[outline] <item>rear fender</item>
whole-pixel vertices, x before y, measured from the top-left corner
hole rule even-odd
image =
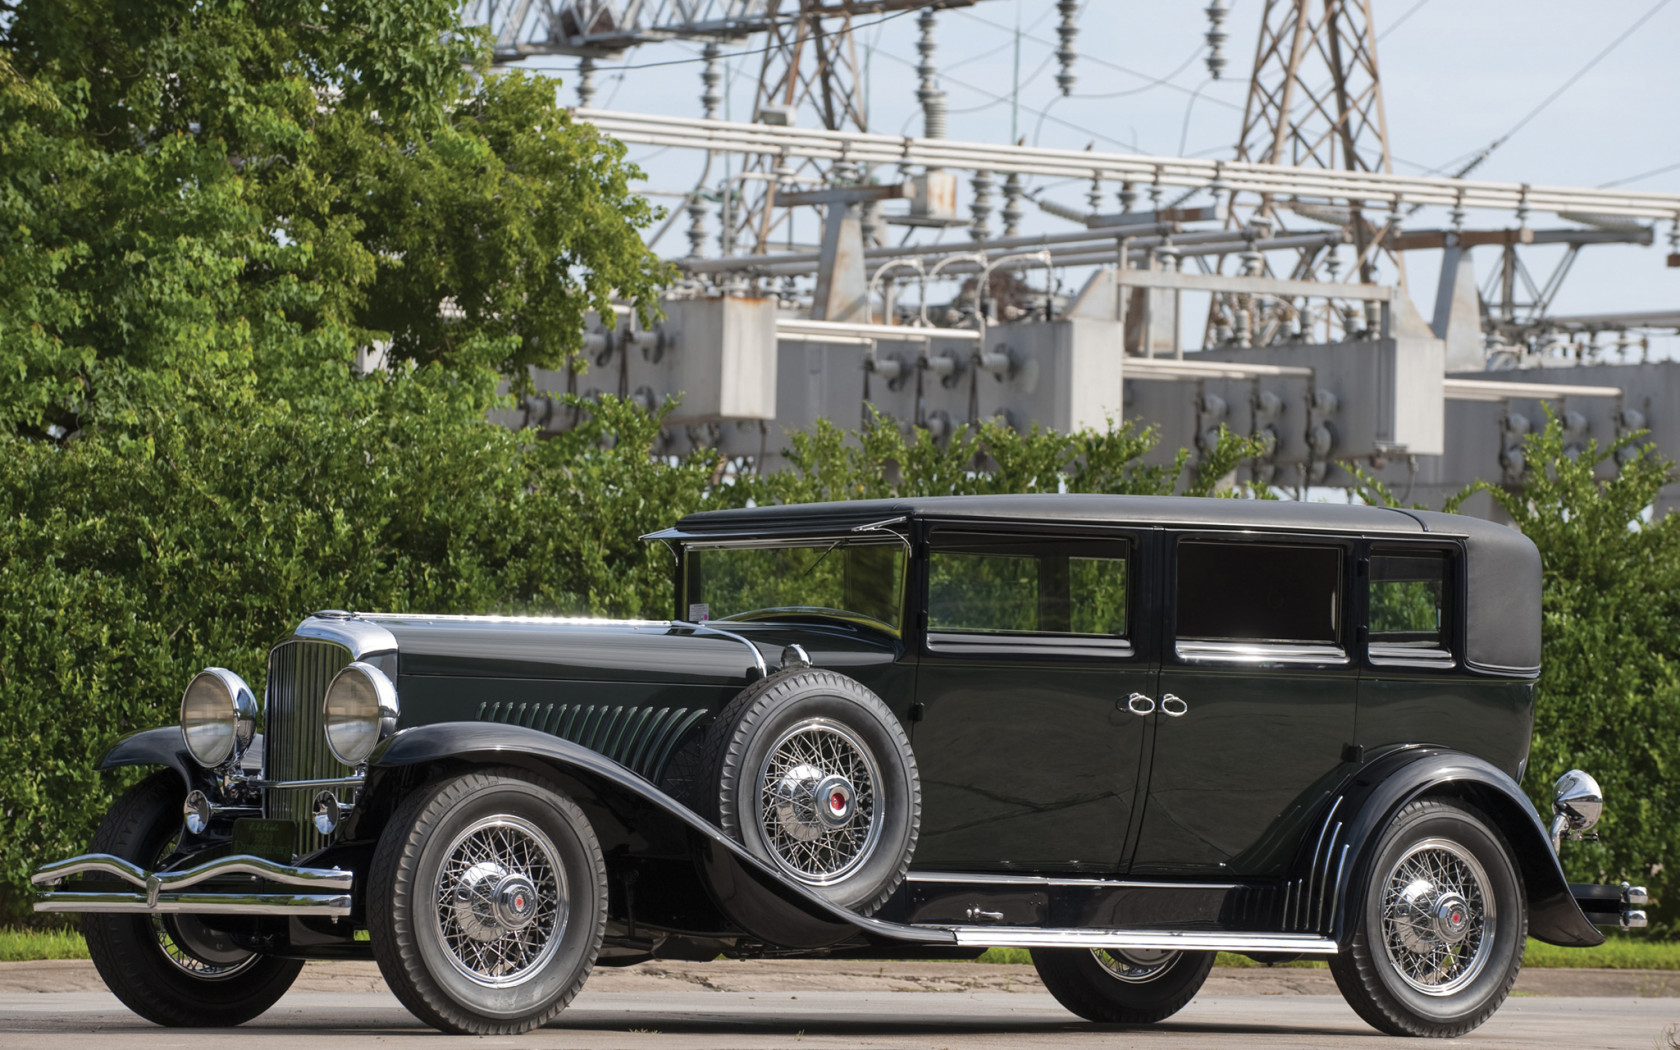
[[[396,797],[416,782],[416,773],[432,775],[486,765],[514,766],[551,776],[585,796],[576,800],[598,821],[605,819],[612,826],[596,828],[605,845],[615,841],[639,850],[692,857],[697,880],[726,919],[756,939],[785,948],[814,949],[858,938],[877,943],[955,944],[955,937],[947,930],[915,930],[863,916],[835,905],[747,852],[744,846],[639,775],[599,753],[538,730],[496,723],[452,722],[405,729],[383,743],[371,757],[364,795],[368,816],[393,810]],[[372,820],[346,830],[357,837],[372,837],[378,831]]]
[[[1340,807],[1347,821],[1344,837],[1351,863],[1343,865],[1337,887],[1332,936],[1344,948],[1351,939],[1361,887],[1368,885],[1375,844],[1394,815],[1404,806],[1419,799],[1440,798],[1464,802],[1485,814],[1508,842],[1523,878],[1529,909],[1529,935],[1548,943],[1570,947],[1589,947],[1603,943],[1604,938],[1576,904],[1556,854],[1551,849],[1548,832],[1518,784],[1493,764],[1460,752],[1430,747],[1404,748],[1371,762],[1348,782]]]

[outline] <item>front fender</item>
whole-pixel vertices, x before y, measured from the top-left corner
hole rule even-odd
[[[202,770],[187,752],[180,726],[165,726],[131,733],[122,738],[105,753],[97,768],[103,771],[129,766],[165,766],[176,771],[188,789],[194,786]]]
[[[385,778],[402,769],[439,763],[511,765],[562,774],[598,794],[618,819],[639,836],[676,837],[693,857],[702,883],[721,912],[749,935],[771,944],[796,949],[822,948],[861,934],[871,941],[955,946],[951,931],[914,929],[864,916],[835,905],[748,852],[745,847],[644,778],[595,751],[535,729],[497,723],[449,722],[411,728],[392,736],[371,755],[366,793],[377,796]]]
[[[1350,939],[1359,903],[1352,888],[1368,885],[1375,843],[1395,813],[1410,802],[1427,797],[1445,797],[1469,803],[1485,814],[1508,841],[1522,873],[1528,901],[1530,935],[1548,943],[1571,947],[1591,947],[1605,940],[1575,902],[1544,825],[1518,784],[1496,766],[1474,756],[1438,747],[1405,748],[1377,759],[1351,779],[1344,795],[1343,810],[1349,814],[1345,840],[1352,862],[1338,880],[1332,937],[1344,947]]]

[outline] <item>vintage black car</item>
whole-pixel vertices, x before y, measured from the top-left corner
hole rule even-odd
[[[212,667],[187,685],[179,725],[132,734],[109,751],[103,767],[162,766],[116,803],[87,853],[40,868],[37,911],[81,912],[91,955],[113,992],[140,1015],[165,1025],[233,1025],[261,1014],[285,992],[305,959],[373,955],[400,1000],[423,1021],[450,1032],[512,1033],[543,1025],[573,998],[594,966],[723,956],[973,957],[989,946],[1028,947],[1048,989],[1072,1011],[1097,1022],[1146,1023],[1172,1015],[1195,995],[1220,949],[1267,960],[1324,955],[1352,1008],[1384,1032],[1447,1037],[1475,1028],[1503,1002],[1521,964],[1526,935],[1574,947],[1601,943],[1599,927],[1644,925],[1642,888],[1567,884],[1555,851],[1597,822],[1602,802],[1591,776],[1566,775],[1548,828],[1522,794],[1540,662],[1540,558],[1519,532],[1475,519],[1417,511],[1245,500],[1036,495],[902,499],[698,513],[651,537],[674,557],[675,619],[657,622],[319,612],[270,652],[262,709],[238,675]]]

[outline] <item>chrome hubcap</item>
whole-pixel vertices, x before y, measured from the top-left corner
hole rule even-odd
[[[1182,956],[1181,952],[1169,950],[1125,949],[1094,949],[1092,954],[1107,973],[1116,980],[1132,984],[1148,983],[1160,977]]]
[[[872,755],[862,741],[844,727],[824,719],[809,719],[788,729],[768,751],[759,776],[758,820],[765,842],[778,865],[802,881],[819,886],[844,879],[868,857],[878,837],[881,823],[876,796],[879,774]]]
[[[541,829],[519,817],[499,816],[479,821],[460,834],[446,851],[435,889],[437,931],[454,967],[473,982],[494,986],[517,985],[532,976],[558,947],[567,919],[566,878],[553,843]]]
[[[1385,949],[1396,973],[1411,987],[1428,995],[1442,996],[1453,994],[1475,979],[1485,965],[1494,933],[1496,916],[1485,872],[1472,854],[1448,839],[1431,839],[1414,845],[1395,865],[1384,884],[1382,933]]]

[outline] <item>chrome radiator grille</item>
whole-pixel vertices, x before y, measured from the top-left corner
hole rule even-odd
[[[336,673],[350,662],[350,652],[335,643],[309,640],[292,640],[275,647],[270,653],[264,712],[264,779],[272,781],[289,781],[353,776],[354,770],[332,756],[325,739],[321,705],[327,688]],[[296,821],[297,833],[294,849],[300,857],[322,848],[327,840],[315,830],[312,821],[313,789],[268,789],[265,793],[265,813],[269,818]]]

